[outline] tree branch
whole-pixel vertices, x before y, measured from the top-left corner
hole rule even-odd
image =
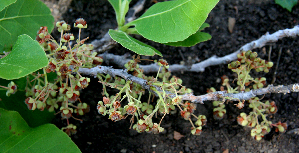
[[[184,65],[174,64],[169,66],[169,71],[174,72],[188,71],[193,72],[202,72],[206,69],[205,68],[210,66],[224,64],[228,63],[237,59],[237,54],[238,54],[243,51],[252,50],[258,48],[260,48],[266,45],[266,43],[273,42],[275,42],[285,37],[295,37],[299,35],[299,27],[298,25],[291,29],[288,29],[280,30],[272,34],[267,33],[260,38],[245,45],[235,52],[230,54],[223,57],[218,57],[215,55],[201,62],[191,65],[191,69]],[[118,65],[118,66],[123,68],[125,63],[126,63],[131,59],[127,59],[127,55],[120,56],[107,53],[99,55],[104,58],[104,60]],[[145,65],[140,65],[140,66],[144,71],[144,73],[158,72],[159,68],[158,64],[153,63],[155,64]]]
[[[190,100],[191,102],[198,103],[202,103],[205,101],[220,101],[226,99],[228,99],[232,101],[249,100],[249,99],[257,96],[258,95],[262,95],[270,93],[285,93],[283,94],[294,92],[299,92],[299,84],[297,83],[295,84],[288,85],[286,86],[280,85],[276,86],[270,85],[268,87],[259,89],[251,90],[247,92],[243,92],[232,94],[234,93],[226,93],[226,91],[217,91],[212,93],[204,94],[206,95],[194,96],[193,94],[189,94],[183,95],[183,99],[186,100]]]
[[[182,100],[188,100],[194,103],[199,103],[203,104],[204,101],[213,101],[217,100],[218,101],[226,99],[233,100],[231,101],[250,100],[248,99],[258,96],[256,95],[261,95],[269,93],[284,93],[299,92],[299,84],[297,83],[298,84],[293,84],[285,86],[281,85],[277,86],[269,85],[268,87],[249,91],[250,92],[243,92],[234,94],[232,93],[226,93],[226,91],[219,91],[198,96],[194,96],[193,93],[189,94],[180,95],[178,96],[182,96]],[[141,78],[139,78],[127,73],[126,70],[122,69],[113,69],[112,67],[102,66],[96,66],[98,67],[90,68],[79,68],[78,72],[82,74],[94,76],[96,77],[98,73],[102,73],[111,75],[113,77],[118,76],[123,78],[123,79],[131,81],[138,84],[142,86],[142,88],[148,90],[148,91],[154,93],[157,97],[158,95],[156,92],[151,89],[154,88],[159,92],[163,91],[160,87],[152,85],[147,81]],[[166,94],[169,98],[173,98],[176,97],[176,94],[170,92],[166,92]]]

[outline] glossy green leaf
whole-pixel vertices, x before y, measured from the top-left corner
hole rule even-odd
[[[129,4],[131,0],[108,0],[114,9],[114,10],[116,14],[116,16],[117,22],[119,26],[123,26],[125,22],[125,16],[129,9]]]
[[[0,3],[0,11],[4,10],[3,9],[11,4],[16,2],[16,0],[1,0]]]
[[[204,23],[208,16],[208,15],[218,2],[220,0],[176,0],[172,1],[168,1],[157,3],[151,7],[139,18],[133,21],[126,26],[134,25],[137,30],[139,34],[148,39],[161,43],[175,42],[184,40],[194,33],[196,33],[200,26]]]
[[[162,55],[159,51],[152,47],[133,38],[127,34],[125,32],[112,30],[110,28],[109,33],[109,34],[113,40],[117,41],[119,43],[124,47],[138,54],[142,55],[153,56],[156,54],[162,56]]]
[[[211,39],[213,37],[210,34],[203,32],[200,31],[204,29],[204,28],[209,27],[209,24],[205,23],[204,23],[195,34],[193,34],[186,39],[182,41],[174,42],[165,43],[165,45],[167,45],[179,47],[179,46],[182,47],[189,47],[193,46],[198,43],[206,41]]]
[[[79,149],[72,141],[69,136],[52,124],[47,124],[34,128],[30,128],[23,119],[18,112],[12,111],[8,111],[0,108],[0,152],[3,153],[36,153],[45,152],[54,153],[80,153]]]
[[[298,3],[298,0],[275,0],[275,3],[279,5],[284,8],[285,8],[290,12],[291,12],[293,7]]]
[[[54,19],[49,8],[43,3],[39,0],[17,0],[16,2],[10,5],[4,9],[0,12],[0,51],[5,50],[10,50],[16,41],[18,36],[22,34],[28,34],[30,37],[35,38],[37,34],[37,32],[41,26],[47,26],[50,33],[54,27],[53,23]]]
[[[0,78],[3,78],[8,80],[20,78],[48,65],[48,59],[44,51],[37,41],[34,40],[27,35],[25,34],[20,36],[19,36],[17,41],[13,48],[13,50],[5,57],[1,59],[0,60]]]

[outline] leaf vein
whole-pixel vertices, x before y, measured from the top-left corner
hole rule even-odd
[[[22,8],[25,2],[24,0],[20,7],[18,11],[17,17],[18,16],[19,16],[20,11]]]
[[[41,135],[43,136],[36,139],[35,138],[35,142],[33,143],[24,150],[24,152],[34,145],[35,144],[40,141],[40,139],[44,138],[45,137],[45,133],[44,135]],[[28,136],[32,133],[34,132],[31,132],[31,133],[26,136]]]
[[[0,64],[5,65],[5,64],[18,67],[25,69],[28,71],[28,70],[30,70],[25,67],[20,66],[12,64],[6,63],[0,63]],[[1,68],[1,67],[0,66],[0,68]]]
[[[28,17],[41,17],[51,15],[49,14],[42,14],[40,15],[29,15],[17,16],[5,18],[0,19],[0,22],[3,21],[11,19],[19,18]]]
[[[184,13],[190,20],[194,22],[194,20],[184,11],[183,7],[181,8]]]
[[[165,30],[162,22],[163,22],[161,15],[158,17],[160,17],[161,25],[162,30],[164,35],[165,35]]]
[[[27,136],[31,134],[30,133],[21,139],[15,144],[10,148],[6,151],[9,151],[10,150],[22,141],[27,137],[29,137]]]
[[[170,12],[171,11],[177,8],[178,8],[183,5],[191,1],[192,0],[187,0],[186,2],[182,3],[179,5],[177,5],[177,6],[170,9],[166,10],[165,11],[153,14],[140,18],[139,18],[136,20],[135,21],[141,20],[147,18],[148,18],[159,15]]]
[[[13,134],[12,135],[5,140],[5,141],[0,144],[0,146],[12,137],[16,136]]]
[[[191,2],[199,11],[199,7],[192,1]]]
[[[5,18],[7,13],[8,8],[6,8],[5,14],[3,18]]]
[[[29,28],[24,27],[21,23],[18,23],[20,22],[15,19],[13,19],[14,21],[22,27],[23,27],[23,29],[27,31],[28,34],[31,32],[27,29]]]
[[[8,33],[9,33],[10,36],[12,34],[5,28],[0,24],[1,27]]]

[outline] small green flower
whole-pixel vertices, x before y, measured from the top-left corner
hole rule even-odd
[[[200,127],[194,128],[191,130],[191,134],[196,135],[200,135],[202,131],[202,126],[198,126]]]
[[[69,41],[74,40],[74,38],[73,34],[69,33],[65,33],[61,39],[61,42],[71,42]]]
[[[8,90],[7,88],[6,96],[10,96],[11,94],[15,94],[16,90],[17,92],[17,87],[15,83],[12,81],[8,84]]]
[[[153,109],[153,105],[150,105],[144,102],[144,103],[141,104],[141,111],[147,114],[148,114],[152,113]]]
[[[78,82],[77,85],[82,88],[86,88],[89,84],[90,80],[90,78],[82,77],[81,77]]]
[[[59,32],[70,30],[70,25],[69,25],[64,21],[58,21],[56,24],[57,27]]]
[[[74,27],[81,28],[87,28],[87,23],[83,18],[79,18],[75,21],[74,26]]]

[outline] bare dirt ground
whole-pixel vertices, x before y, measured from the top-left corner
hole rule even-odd
[[[227,152],[237,152],[241,153],[248,152],[263,152],[276,153],[299,152],[299,136],[295,134],[277,133],[272,130],[265,138],[258,142],[253,139],[250,135],[250,130],[239,126],[236,121],[236,117],[243,111],[248,112],[249,110],[243,109],[239,110],[232,104],[226,105],[227,113],[224,119],[220,120],[214,120],[211,102],[207,102],[203,105],[198,104],[195,114],[203,114],[207,116],[208,122],[200,136],[194,136],[190,134],[191,123],[181,118],[179,114],[165,116],[161,126],[165,128],[165,132],[157,135],[142,133],[141,134],[129,129],[130,125],[129,119],[120,121],[115,123],[102,116],[97,113],[96,107],[97,101],[102,100],[101,91],[101,85],[93,78],[91,85],[81,93],[81,100],[90,104],[91,111],[83,117],[83,123],[74,120],[70,121],[78,126],[78,133],[72,137],[73,141],[78,145],[82,152],[173,152],[214,152],[218,153]],[[245,44],[259,38],[267,32],[272,33],[278,30],[288,28],[292,28],[299,23],[299,5],[295,6],[292,12],[289,12],[274,3],[274,0],[259,1],[249,0],[221,0],[210,14],[206,22],[209,23],[211,27],[204,30],[212,35],[212,40],[187,48],[176,48],[158,44],[151,42],[146,42],[162,52],[164,58],[171,64],[180,63],[183,59],[179,52],[182,52],[184,58],[193,57],[197,57],[202,61],[214,55],[223,56],[235,51]],[[79,17],[85,18],[88,24],[88,29],[83,31],[82,37],[88,37],[92,40],[102,37],[110,28],[114,29],[117,26],[112,8],[107,0],[73,0],[66,12],[61,17],[66,21],[71,24]],[[282,49],[274,85],[285,85],[299,82],[299,76],[299,38],[286,38],[275,43],[269,44],[264,48],[253,50],[259,53],[260,58],[269,59],[274,62],[274,67],[277,65],[278,55],[279,50]],[[214,87],[219,90],[220,84],[219,79],[222,75],[226,75],[233,79],[233,74],[226,65],[208,67],[204,72],[198,73],[193,72],[173,73],[175,75],[183,79],[183,84],[192,89],[196,95],[206,94],[207,88]],[[279,110],[276,114],[269,117],[271,121],[276,122],[280,121],[288,123],[288,131],[299,128],[299,93],[293,93],[291,94],[273,94],[265,95],[264,100],[275,100]],[[236,18],[236,23],[231,34],[228,29],[228,17]],[[119,46],[109,51],[110,53],[123,54],[129,51]],[[265,74],[268,84],[272,83],[275,70],[273,67],[269,73]],[[174,140],[174,130],[185,136],[178,140]],[[54,123],[60,127],[63,126],[58,116]],[[147,1],[146,6],[148,7],[154,3]],[[253,75],[260,76],[265,75],[262,73]],[[272,51],[269,57],[269,51],[272,47]],[[132,0],[133,4],[137,1]]]

